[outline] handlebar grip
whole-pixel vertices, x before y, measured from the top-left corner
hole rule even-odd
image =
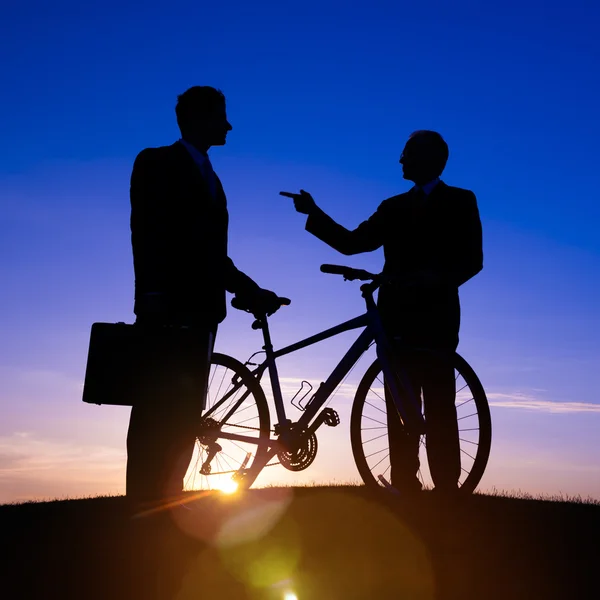
[[[321,264],[320,271],[324,273],[343,275],[347,273],[350,267],[345,266],[329,264]]]
[[[291,304],[291,300],[288,298],[282,297],[278,297],[278,299],[280,302],[281,306],[288,306]]]
[[[235,295],[231,300],[231,306],[239,310],[245,310],[245,306],[243,302],[241,302]]]

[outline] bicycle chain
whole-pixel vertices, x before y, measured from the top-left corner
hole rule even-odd
[[[235,427],[252,430],[259,431],[260,431],[260,428],[248,426],[241,425],[236,423]],[[264,466],[263,468],[280,465],[282,463],[278,462],[273,462],[275,463],[270,463]],[[274,434],[276,430],[270,429],[269,432],[270,434]]]

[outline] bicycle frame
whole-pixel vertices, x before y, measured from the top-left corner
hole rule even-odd
[[[361,285],[361,290],[368,309],[364,314],[278,350],[273,349],[267,318],[258,319],[252,327],[262,329],[266,359],[251,372],[259,382],[265,370],[268,369],[278,422],[274,427],[279,428],[280,440],[271,439],[268,443],[270,448],[267,461],[281,449],[293,449],[293,443],[297,438],[292,439],[291,422],[287,417],[276,364],[276,359],[353,329],[365,328],[328,377],[319,387],[307,404],[301,417],[293,426],[293,431],[300,434],[314,428],[314,420],[320,410],[337,387],[372,343],[376,343],[377,355],[396,407],[405,426],[423,433],[425,429],[425,423],[418,403],[405,372],[400,370],[398,380],[391,365],[391,348],[383,327],[378,310],[373,299],[373,293],[378,286],[374,283]],[[251,437],[220,431],[219,438],[256,444],[265,443]],[[235,388],[206,414],[206,417],[234,393]],[[223,420],[232,415],[243,400],[243,397],[231,409]],[[403,404],[400,388],[405,392],[404,398],[409,397],[409,408]]]

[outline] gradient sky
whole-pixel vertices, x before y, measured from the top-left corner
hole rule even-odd
[[[174,112],[176,96],[192,85],[212,85],[225,91],[232,128],[227,146],[211,150],[211,159],[225,186],[230,208],[230,254],[238,266],[263,285],[293,299],[271,322],[277,347],[361,313],[363,308],[357,285],[319,272],[320,263],[333,262],[380,270],[382,251],[346,259],[303,231],[304,219],[278,191],[308,189],[323,208],[344,225],[353,227],[369,216],[383,199],[411,187],[401,176],[398,158],[407,136],[417,128],[437,129],[451,146],[444,181],[476,192],[484,229],[485,270],[461,288],[463,319],[459,351],[479,373],[490,398],[494,428],[492,455],[481,488],[600,498],[600,253],[598,73],[600,8],[593,0],[564,3],[524,0],[401,3],[373,1],[354,8],[344,1],[184,3],[88,2],[23,3],[5,2],[0,12],[1,93],[0,113],[0,501],[123,493],[128,408],[84,405],[80,397],[91,323],[133,320],[133,274],[129,234],[129,177],[134,156],[144,147],[170,144],[179,137]],[[261,482],[358,481],[350,452],[347,414],[352,397],[343,391],[332,402],[344,418],[340,428],[319,430],[319,454],[311,469],[297,474],[273,467]],[[280,370],[291,398],[296,380],[305,378],[317,385],[336,363],[353,337],[349,334],[281,361]],[[244,360],[262,344],[247,315],[231,309],[218,338],[217,349]],[[357,378],[368,365],[367,359],[357,366]]]

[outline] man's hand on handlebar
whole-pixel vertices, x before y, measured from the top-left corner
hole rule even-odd
[[[321,267],[322,272],[334,274],[343,275],[344,279],[349,281],[358,280],[366,281],[371,280],[380,285],[388,285],[397,289],[409,291],[416,290],[431,289],[439,287],[444,285],[444,279],[440,274],[434,271],[428,270],[417,271],[407,275],[398,276],[394,274],[384,273],[374,274],[364,270],[338,265],[323,264]]]

